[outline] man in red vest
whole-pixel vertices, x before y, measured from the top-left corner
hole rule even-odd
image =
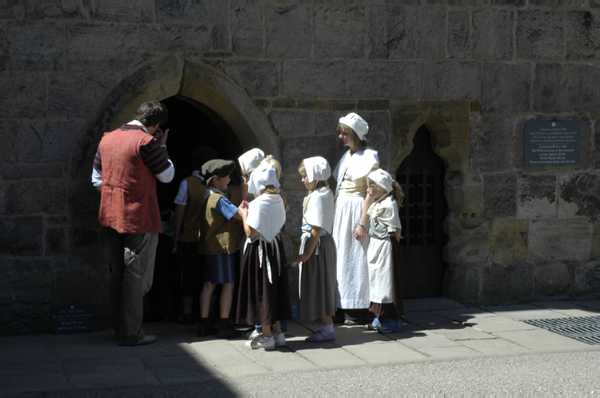
[[[143,297],[151,288],[158,235],[162,230],[160,214],[156,191],[156,179],[166,184],[174,178],[174,167],[168,155],[166,143],[169,130],[163,132],[159,127],[168,120],[167,108],[158,101],[150,101],[141,105],[132,121],[111,132],[105,133],[98,147],[93,166],[92,182],[101,193],[99,216],[99,225],[107,230],[109,239],[111,275],[110,282],[112,323],[119,345],[130,346],[149,344],[157,340],[157,336],[145,334],[142,326],[143,312]]]

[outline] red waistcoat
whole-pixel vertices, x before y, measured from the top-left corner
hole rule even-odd
[[[154,138],[140,129],[120,129],[104,134],[99,146],[102,168],[102,181],[101,200],[99,214],[99,226],[104,227],[110,227],[123,234],[142,234],[150,232],[162,232],[160,214],[156,192],[156,177],[144,164],[140,155],[140,147],[148,144]]]

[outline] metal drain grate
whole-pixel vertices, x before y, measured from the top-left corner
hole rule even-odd
[[[590,345],[600,345],[600,316],[596,316],[592,317],[583,317],[563,318],[549,319],[529,320],[523,321],[534,326],[548,330],[552,332],[566,336]]]

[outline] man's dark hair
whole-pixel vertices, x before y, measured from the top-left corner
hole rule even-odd
[[[155,100],[153,101],[149,101],[142,104],[135,114],[135,120],[137,120],[143,124],[146,127],[154,126],[158,123],[165,124],[168,120],[168,113],[167,108],[160,102]]]

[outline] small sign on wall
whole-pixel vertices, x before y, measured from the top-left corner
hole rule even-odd
[[[550,165],[554,166],[567,165],[578,165],[580,156],[580,141],[581,121],[531,121],[525,123],[524,146],[524,165],[529,166]]]
[[[57,305],[52,308],[51,313],[51,328],[54,333],[61,334],[77,333],[90,332],[93,328],[93,312],[91,306],[86,304],[80,304],[78,305]]]

